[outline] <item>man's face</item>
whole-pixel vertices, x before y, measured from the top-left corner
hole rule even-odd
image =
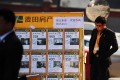
[[[96,27],[98,31],[102,31],[105,27],[105,24],[97,23],[95,23]]]
[[[8,28],[9,27],[7,22],[6,22],[2,16],[0,16],[0,35],[2,35],[7,32]]]

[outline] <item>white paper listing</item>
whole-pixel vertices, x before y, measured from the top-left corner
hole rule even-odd
[[[79,49],[79,32],[74,30],[66,30],[65,33],[65,49]]]
[[[36,54],[32,54],[32,56],[31,60],[32,58],[31,62],[32,60],[31,68],[31,72],[34,73],[45,73],[46,71],[46,55]]]
[[[35,50],[42,49],[46,49],[46,31],[44,30],[32,30],[32,49]]]
[[[58,49],[62,49],[63,41],[63,37],[62,33],[63,35],[62,31],[54,30],[49,30],[48,35],[48,48],[49,50]]]
[[[66,76],[65,75],[64,80],[78,80],[80,79],[76,76]]]
[[[29,49],[30,45],[30,32],[25,30],[16,30],[16,34],[21,41],[24,49]]]
[[[50,53],[48,55],[48,64],[49,68],[48,66],[48,72],[62,72],[62,54]]]
[[[62,76],[48,76],[48,78],[46,79],[51,80],[62,80]]]
[[[65,54],[65,58],[64,61],[65,59],[64,69],[65,67],[64,71],[67,72],[79,72],[79,55],[77,54],[68,54],[70,53],[66,54],[68,53]]]
[[[23,73],[29,73],[29,55],[22,55],[22,59],[20,69],[20,71],[18,72]]]

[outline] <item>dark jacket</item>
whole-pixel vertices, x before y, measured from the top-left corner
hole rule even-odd
[[[0,42],[0,80],[17,80],[18,74],[20,67],[21,60],[23,52],[23,48],[21,43],[20,41],[16,36],[14,32],[10,33],[7,37],[6,35],[5,39]]]
[[[99,59],[98,63],[99,61],[101,66],[102,65],[106,64],[108,67],[111,63],[110,56],[115,52],[118,50],[118,46],[115,34],[113,31],[107,28],[103,30],[101,34],[102,34],[99,41],[99,52],[98,50],[97,54],[98,56],[99,54],[98,61]],[[90,64],[92,64],[96,56],[94,53],[93,55],[93,51],[97,36],[98,31],[96,30],[98,29],[94,29],[91,35],[90,44],[89,44],[90,58]]]

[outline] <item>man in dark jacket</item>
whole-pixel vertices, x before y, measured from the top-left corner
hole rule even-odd
[[[15,13],[14,15],[13,11],[6,9],[0,9],[0,80],[17,80],[19,70],[22,56],[23,52],[23,48],[21,43],[20,41],[15,34],[15,31],[14,33],[13,29],[15,22]]]
[[[91,66],[90,71],[90,78],[91,76],[90,80],[108,80],[109,76],[109,72],[108,69],[111,63],[110,58],[111,55],[118,50],[118,46],[115,34],[114,32],[106,27],[106,21],[104,17],[99,16],[99,17],[96,18],[95,23],[96,27],[92,32],[89,46],[90,56],[90,62]]]

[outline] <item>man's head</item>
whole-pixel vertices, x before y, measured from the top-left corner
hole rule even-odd
[[[106,19],[104,17],[98,16],[95,20],[95,24],[98,31],[102,31],[105,27],[106,29]]]
[[[7,32],[13,29],[13,28],[15,24],[15,20],[16,20],[14,12],[8,9],[0,9],[0,35],[2,35]]]

